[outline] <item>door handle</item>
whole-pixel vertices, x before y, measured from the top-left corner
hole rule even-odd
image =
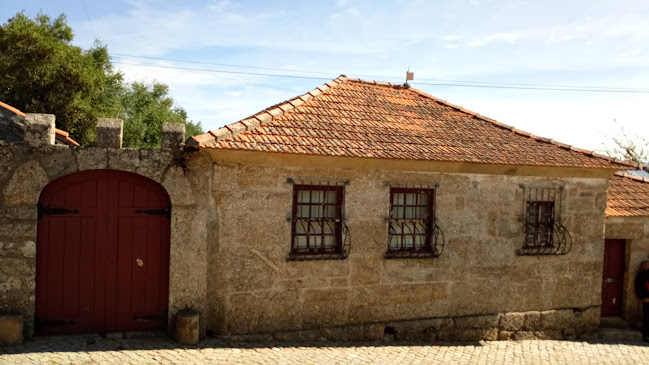
[[[614,283],[615,281],[615,279],[611,278],[607,278],[606,281],[606,283]]]

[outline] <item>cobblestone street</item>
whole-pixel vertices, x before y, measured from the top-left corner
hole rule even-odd
[[[97,336],[61,337],[39,338],[19,346],[0,349],[0,364],[93,364],[97,363],[138,364],[168,363],[173,364],[208,363],[231,364],[459,364],[488,364],[495,363],[518,364],[649,364],[649,346],[644,343],[619,343],[552,341],[527,341],[517,342],[509,341],[474,343],[443,343],[432,346],[420,343],[395,342],[347,343],[324,342],[295,344],[287,343],[261,344],[251,343],[227,343],[213,339],[204,340],[197,348],[181,348],[169,339],[152,337],[123,339],[109,339]]]

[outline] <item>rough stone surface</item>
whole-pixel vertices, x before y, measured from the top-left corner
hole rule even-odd
[[[25,117],[25,126],[24,143],[33,147],[40,147],[54,145],[55,143],[55,116],[50,114],[32,114],[28,113]]]
[[[162,127],[161,142],[161,149],[183,150],[185,143],[185,125],[181,123],[164,123]]]
[[[21,315],[0,315],[0,347],[5,346],[14,346],[22,343],[23,335],[23,319]]]
[[[123,122],[121,119],[99,118],[97,123],[96,132],[96,147],[112,148],[116,148],[118,149],[122,147],[123,127]]]
[[[171,220],[169,308],[169,329],[172,334],[176,313],[183,308],[192,307],[201,310],[199,332],[203,337],[206,327],[206,297],[207,249],[208,237],[213,236],[213,203],[209,203],[210,190],[204,180],[211,176],[209,169],[183,170],[185,159],[183,152],[164,150],[140,150],[97,147],[66,148],[52,145],[35,148],[24,144],[8,144],[0,141],[0,208],[0,314],[15,313],[21,314],[24,319],[24,335],[29,337],[33,334],[36,293],[37,221],[37,202],[44,187],[55,179],[81,171],[112,168],[140,174],[162,184],[164,174],[168,171],[165,181],[173,192]],[[194,153],[195,159],[200,162],[205,159],[201,153]],[[195,204],[196,200],[201,202],[200,208]],[[198,283],[195,287],[186,283]],[[197,166],[205,166],[201,162]]]
[[[38,201],[42,188],[47,184],[49,178],[37,160],[32,160],[18,167],[18,168],[4,188],[3,195],[3,205],[9,206],[26,204],[35,205]]]
[[[218,234],[209,246],[208,293],[210,304],[208,327],[216,334],[228,336],[253,336],[283,333],[302,338],[317,330],[324,338],[332,328],[348,327],[343,336],[350,339],[364,339],[353,329],[371,324],[394,329],[394,338],[421,339],[497,339],[500,331],[510,332],[509,337],[526,338],[546,337],[568,326],[580,333],[592,331],[589,320],[574,315],[572,308],[583,310],[600,305],[604,212],[594,201],[598,194],[606,192],[607,182],[605,178],[567,178],[394,171],[374,171],[273,163],[270,159],[257,163],[223,159],[213,166],[213,196],[216,207]],[[346,260],[287,261],[291,239],[292,184],[289,179],[296,183],[319,184],[348,181],[344,188],[344,222],[349,231],[350,253]],[[390,185],[436,186],[436,222],[443,232],[446,246],[441,257],[428,259],[385,259]],[[561,223],[573,234],[573,250],[566,255],[522,256],[517,253],[524,241],[520,218],[524,213],[524,190],[525,186],[562,187],[565,192],[560,198]],[[448,319],[454,324],[445,329],[419,326],[433,319]],[[541,321],[541,312],[553,311],[560,313]],[[326,292],[325,297],[314,296],[314,288]],[[386,334],[379,330],[373,338],[383,338]]]

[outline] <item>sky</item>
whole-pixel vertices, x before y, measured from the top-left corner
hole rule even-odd
[[[416,74],[411,86],[452,103],[525,131],[583,148],[602,152],[623,128],[629,135],[649,138],[649,124],[645,109],[649,104],[649,1],[556,0],[536,1],[494,0],[402,1],[358,0],[280,1],[191,0],[181,2],[165,0],[23,0],[0,7],[1,23],[21,11],[33,17],[40,11],[53,17],[65,12],[75,35],[74,44],[86,49],[92,47],[96,39],[107,46],[113,64],[130,81],[161,82],[167,84],[176,103],[187,111],[190,119],[201,122],[206,130],[212,130],[237,121],[275,104],[307,92],[343,74],[350,77],[403,84],[408,69]],[[591,91],[596,89],[619,90],[615,92]]]

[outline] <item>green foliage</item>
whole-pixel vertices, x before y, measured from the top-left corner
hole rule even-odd
[[[65,14],[53,20],[45,14],[39,14],[33,21],[20,12],[0,27],[0,100],[24,111],[55,114],[57,118],[57,127],[68,131],[81,143],[87,144],[94,139],[94,128],[97,117],[115,115],[119,112],[119,101],[118,96],[122,87],[122,75],[113,71],[106,48],[98,44],[86,51],[70,44],[73,38],[72,30],[67,26]]]
[[[63,14],[53,20],[47,15],[39,14],[33,20],[20,12],[0,26],[0,100],[23,111],[35,113],[55,114],[57,127],[70,132],[73,138],[83,145],[94,143],[97,117],[119,117],[124,119],[124,145],[128,147],[158,147],[160,142],[160,129],[163,122],[187,123],[188,136],[198,131],[202,133],[200,123],[187,122],[187,113],[182,109],[174,106],[173,100],[168,94],[168,86],[156,82],[150,85],[136,82],[129,85],[124,83],[122,74],[114,71],[106,47],[97,43],[90,49],[85,51],[71,44],[74,36]]]

